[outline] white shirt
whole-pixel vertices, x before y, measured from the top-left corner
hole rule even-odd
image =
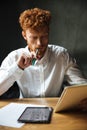
[[[23,97],[40,97],[47,96],[45,97],[51,96],[52,97],[59,96],[61,89],[62,84],[65,79],[70,85],[83,83],[87,82],[87,81],[82,75],[76,64],[76,62],[74,58],[73,60],[65,48],[59,46],[53,45],[48,45],[47,51],[46,52],[44,56],[41,60],[37,60],[35,63],[35,65],[32,65],[23,70],[18,67],[16,62],[18,58],[23,52],[28,53],[29,53],[28,47],[22,48],[11,52],[4,60],[1,65],[0,70],[0,95],[1,95],[9,89],[13,84],[16,81],[19,87]]]

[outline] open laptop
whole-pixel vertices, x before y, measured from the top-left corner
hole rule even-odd
[[[87,98],[87,84],[80,84],[82,85],[77,85],[66,87],[64,89],[59,99],[58,100],[58,101],[55,107],[54,112],[59,112],[67,110],[73,108],[80,103],[83,99]]]

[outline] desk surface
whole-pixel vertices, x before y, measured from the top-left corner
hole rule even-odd
[[[87,130],[87,114],[83,113],[76,111],[78,112],[73,111],[75,112],[59,113],[54,113],[53,111],[52,120],[50,124],[26,124],[20,128],[14,128],[2,126],[0,126],[0,130]],[[57,102],[58,98],[26,98],[28,99],[24,98],[26,99],[21,99],[5,100],[1,100],[0,103],[0,108],[6,105],[11,102],[29,103],[32,104],[38,104],[50,106],[54,108]]]

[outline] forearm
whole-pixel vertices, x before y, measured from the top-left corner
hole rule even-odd
[[[72,85],[75,84],[83,84],[87,83],[87,80],[80,70],[77,66],[73,66],[69,68],[66,74],[67,79],[68,83]]]
[[[14,64],[7,69],[3,69],[1,66],[0,71],[0,95],[1,95],[5,92],[12,86],[14,82],[20,78],[23,73],[23,70],[22,70],[18,67],[16,63]]]

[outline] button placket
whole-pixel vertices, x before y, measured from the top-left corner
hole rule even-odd
[[[45,97],[45,88],[44,75],[44,70],[43,65],[40,65],[39,69],[40,67],[40,82],[41,86],[40,84],[41,88],[41,97]]]

